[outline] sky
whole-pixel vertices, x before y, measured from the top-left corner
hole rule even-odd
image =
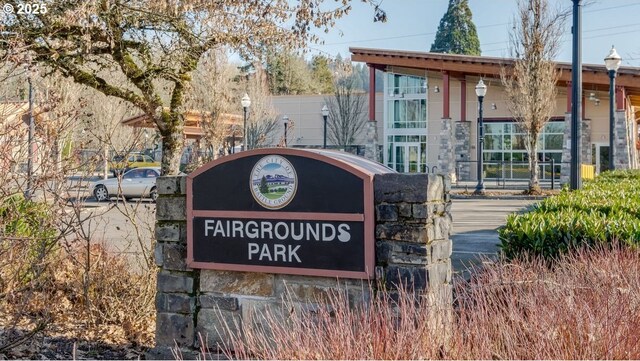
[[[350,56],[349,47],[356,47],[416,51],[428,51],[433,43],[440,20],[446,11],[449,0],[382,0],[380,7],[386,11],[388,19],[387,23],[373,22],[374,8],[357,0],[352,0],[353,9],[348,16],[338,21],[335,27],[327,34],[320,34],[326,43],[322,45],[310,45],[310,53],[334,56],[339,53],[344,57]],[[613,44],[622,58],[622,66],[633,66],[640,67],[640,0],[586,0],[582,12],[582,63],[587,64],[603,64]],[[508,39],[516,8],[516,0],[469,0],[469,4],[478,33],[483,56],[502,57],[508,56]],[[571,62],[572,51],[571,16],[568,17],[557,61]],[[572,0],[550,0],[553,6],[570,11],[573,5]]]

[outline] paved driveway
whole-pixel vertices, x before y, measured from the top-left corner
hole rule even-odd
[[[538,200],[505,198],[501,199],[471,198],[452,199],[452,207],[453,227],[451,236],[453,243],[452,265],[454,273],[459,274],[465,271],[470,264],[478,264],[482,256],[495,256],[498,250],[498,239],[497,228],[505,224],[506,218],[511,213],[525,210],[529,206],[538,202]]]

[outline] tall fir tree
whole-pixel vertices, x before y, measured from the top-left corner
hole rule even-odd
[[[329,65],[329,59],[325,56],[319,55],[315,55],[312,59],[310,64],[312,76],[317,93],[324,94],[329,94],[333,93],[334,89],[333,80],[333,75]]]
[[[431,47],[430,52],[472,55],[479,56],[481,53],[480,44],[475,26],[472,20],[472,14],[468,4],[468,0],[450,0],[447,11],[442,18],[439,25],[434,42]]]

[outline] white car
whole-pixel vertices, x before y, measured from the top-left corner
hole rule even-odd
[[[123,174],[122,178],[111,178],[95,182],[92,189],[92,193],[98,202],[106,201],[113,197],[123,198],[127,199],[132,198],[139,198],[148,197],[155,202],[157,198],[156,178],[160,175],[160,167],[142,167],[132,169]]]

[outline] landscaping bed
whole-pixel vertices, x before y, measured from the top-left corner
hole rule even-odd
[[[570,249],[585,246],[593,246],[618,242],[628,246],[637,247],[640,241],[640,172],[628,170],[603,173],[593,181],[586,181],[582,188],[571,192],[566,190],[555,196],[545,199],[529,212],[524,214],[515,214],[508,217],[506,225],[499,230],[501,252],[508,258],[514,258],[525,254],[547,258],[555,258]]]

